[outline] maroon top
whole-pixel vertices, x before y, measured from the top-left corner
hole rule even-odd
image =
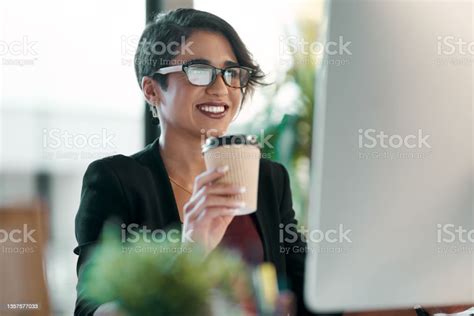
[[[239,252],[247,263],[252,265],[256,265],[264,261],[264,254],[262,242],[254,221],[250,215],[243,215],[241,216],[235,216],[229,225],[219,245]]]

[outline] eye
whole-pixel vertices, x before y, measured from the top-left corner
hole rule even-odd
[[[186,73],[190,82],[193,84],[198,85],[205,85],[209,84],[210,81],[212,81],[213,73],[212,69],[209,65],[201,64],[193,64],[195,65],[190,65],[187,69]]]
[[[234,78],[239,78],[240,76],[240,68],[228,68],[226,71],[226,75],[229,77]]]

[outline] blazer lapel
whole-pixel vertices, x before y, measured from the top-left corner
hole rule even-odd
[[[151,169],[155,178],[155,180],[159,187],[157,188],[160,210],[156,210],[159,214],[162,227],[181,226],[181,222],[179,218],[179,214],[171,184],[159,150],[159,137],[153,143],[149,145],[150,147],[147,153],[147,163]]]

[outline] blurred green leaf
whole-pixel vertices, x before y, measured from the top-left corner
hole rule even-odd
[[[179,243],[165,242],[154,242],[141,240],[132,244],[124,243],[113,233],[114,229],[107,225],[102,240],[95,250],[85,271],[84,281],[80,284],[88,298],[100,304],[115,301],[129,315],[210,315],[209,304],[212,291],[216,289],[220,291],[230,299],[235,301],[239,299],[233,289],[233,285],[237,279],[246,279],[248,269],[237,253],[222,249],[216,249],[206,257],[203,250],[197,245],[190,246]]]

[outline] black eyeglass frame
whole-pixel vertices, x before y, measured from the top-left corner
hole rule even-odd
[[[195,86],[210,86],[214,83],[216,79],[218,74],[222,75],[224,83],[231,88],[235,88],[242,89],[247,87],[249,83],[251,78],[255,71],[251,68],[237,65],[227,66],[229,67],[221,68],[215,67],[209,64],[198,61],[190,61],[181,65],[171,66],[161,68],[153,73],[152,76],[156,74],[166,75],[172,73],[183,71],[184,72],[189,83]],[[204,85],[200,85],[192,83],[189,79],[187,71],[189,67],[193,65],[200,65],[210,67],[212,70],[212,78],[209,84]],[[249,75],[247,82],[244,86],[233,86],[226,82],[225,75],[224,75],[226,71],[233,68],[245,69]]]

